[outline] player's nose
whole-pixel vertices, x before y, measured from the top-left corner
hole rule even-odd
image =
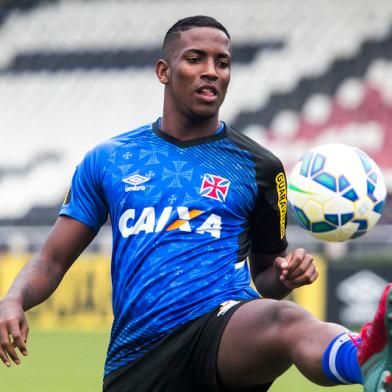
[[[215,60],[211,58],[208,58],[207,61],[204,62],[204,66],[202,74],[202,77],[205,77],[209,79],[210,80],[214,80],[218,79],[218,74],[217,72]]]

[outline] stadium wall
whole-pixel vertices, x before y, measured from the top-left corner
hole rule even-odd
[[[29,311],[27,315],[30,325],[34,328],[49,330],[67,329],[72,330],[100,330],[110,328],[112,319],[111,298],[110,265],[109,257],[103,254],[95,253],[87,253],[78,260],[65,276],[59,287],[47,301]],[[321,277],[315,284],[297,290],[292,299],[320,318],[325,318],[326,263],[322,260],[317,258],[317,266]],[[7,253],[0,257],[0,298],[7,291],[18,272],[30,258],[30,254],[17,255]]]
[[[316,282],[310,285],[294,290],[289,299],[294,301],[320,319],[340,323],[351,328],[356,328],[371,320],[376,309],[378,300],[385,285],[392,280],[392,272],[388,259],[376,258],[372,252],[370,260],[360,262],[355,262],[349,259],[337,261],[332,259],[326,259],[320,255],[315,255],[315,261],[319,276]],[[110,266],[110,258],[107,253],[98,253],[91,252],[83,254],[67,273],[56,292],[45,302],[27,312],[27,316],[31,327],[41,330],[67,330],[90,331],[109,330],[112,320]],[[0,257],[0,298],[6,293],[16,275],[26,262],[31,258],[31,254],[21,254],[3,253]]]
[[[112,320],[111,299],[110,264],[108,256],[90,253],[82,256],[68,272],[61,283],[59,289],[45,302],[29,311],[27,315],[30,325],[36,328],[54,330],[66,329],[75,330],[105,330],[109,328]],[[14,278],[25,263],[30,259],[31,255],[27,254],[18,255],[12,254],[4,254],[0,259],[0,298],[4,295],[10,286]]]

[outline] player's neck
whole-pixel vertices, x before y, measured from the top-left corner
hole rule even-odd
[[[177,118],[173,116],[165,116],[165,113],[160,121],[160,127],[162,131],[177,139],[184,141],[202,138],[207,137],[213,135],[217,131],[220,126],[220,123],[217,115],[212,118],[195,120],[193,119]]]

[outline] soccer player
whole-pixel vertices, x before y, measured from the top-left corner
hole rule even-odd
[[[92,240],[109,215],[113,229],[112,280],[114,319],[106,362],[103,388],[105,392],[204,391],[265,391],[273,381],[293,364],[309,379],[321,385],[364,383],[366,392],[391,390],[392,285],[386,287],[374,320],[358,337],[339,325],[319,321],[294,303],[282,299],[293,289],[313,282],[318,276],[311,256],[301,248],[288,253],[285,234],[286,218],[286,180],[281,162],[274,155],[219,119],[219,109],[224,100],[230,79],[231,41],[226,29],[212,17],[196,16],[180,20],[169,29],[164,40],[162,57],[156,64],[157,77],[164,87],[163,116],[156,121],[115,137],[91,150],[77,168],[59,217],[41,250],[20,272],[0,306],[0,357],[6,366],[20,362],[17,350],[27,356],[26,344],[28,327],[24,312],[43,301],[55,290],[67,270]],[[258,292],[249,287],[251,274]]]

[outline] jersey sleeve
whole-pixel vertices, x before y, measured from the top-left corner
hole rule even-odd
[[[64,203],[59,213],[60,216],[67,216],[79,221],[98,232],[100,228],[105,222],[108,215],[108,210],[102,185],[103,170],[100,166],[99,156],[99,152],[92,150],[86,155],[84,159],[77,167],[72,179],[71,187],[64,201]]]
[[[286,249],[288,245],[286,237],[287,213],[287,188],[285,171],[280,160],[271,154],[268,159],[256,160],[256,176],[258,192],[254,211],[251,220],[251,228],[252,252],[263,254],[271,254],[278,253]]]

